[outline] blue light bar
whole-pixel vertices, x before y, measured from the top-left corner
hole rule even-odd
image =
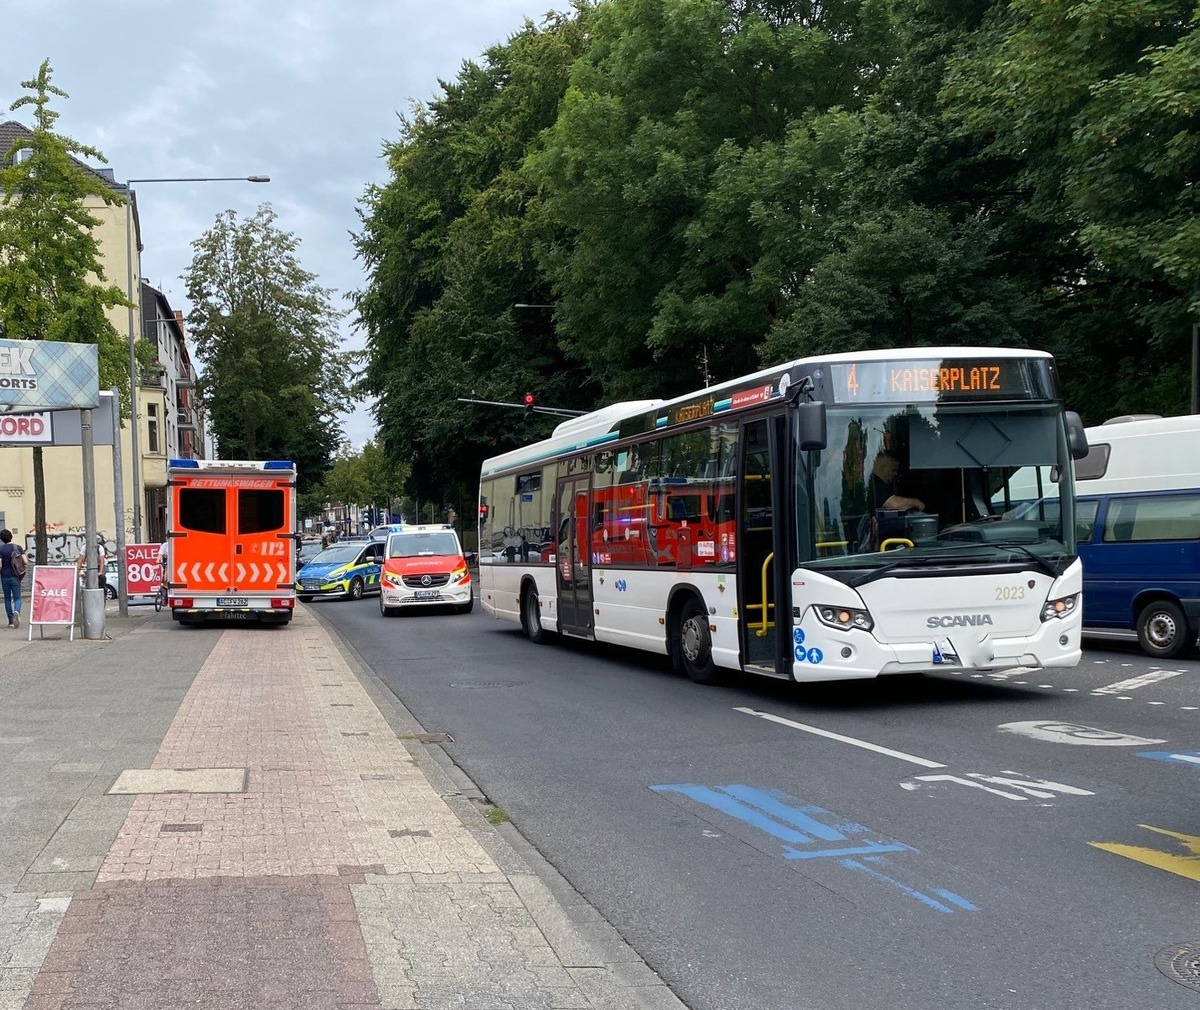
[[[295,468],[294,462],[283,460],[271,460],[265,462],[262,467],[266,470],[290,470]]]
[[[168,466],[174,468],[192,468],[199,469],[199,461],[195,459],[168,459]]]

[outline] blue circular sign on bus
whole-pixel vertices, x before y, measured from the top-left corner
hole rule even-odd
[[[807,661],[812,664],[820,664],[823,660],[823,654],[821,650],[817,648],[810,648],[807,653]]]
[[[803,645],[805,638],[805,634],[802,628],[796,628],[793,632],[793,639],[796,646]]]
[[[795,661],[801,663],[806,662],[807,658],[807,654],[802,645],[798,645],[794,651]]]

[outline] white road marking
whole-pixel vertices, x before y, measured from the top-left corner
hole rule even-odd
[[[1017,667],[1007,670],[990,674],[990,679],[1001,680],[1006,680],[1014,677],[1027,675],[1035,671],[1036,668],[1022,667]]]
[[[1143,746],[1165,743],[1165,740],[1147,738],[1071,723],[1048,721],[1029,721],[1002,724],[997,727],[1000,731],[1014,733],[1046,742],[1090,746]]]
[[[734,707],[736,711],[825,738],[859,747],[882,755],[891,757],[927,768],[946,768],[945,764],[926,759],[862,740],[787,719],[766,712],[762,712],[748,707]]]
[[[936,775],[916,776],[920,780],[926,782],[951,782],[983,790],[1010,800],[1022,801],[1027,800],[1027,796],[1015,794],[991,787],[970,779],[948,774]],[[905,788],[909,788],[909,784],[904,784]],[[911,788],[917,788],[913,784]]]
[[[1159,669],[1136,677],[1113,683],[1092,692],[1098,694],[1120,694],[1167,680],[1180,675],[1184,671]]]

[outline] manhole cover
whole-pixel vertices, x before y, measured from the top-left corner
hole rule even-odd
[[[1155,966],[1172,981],[1194,990],[1200,992],[1200,943],[1188,943],[1172,946],[1164,949],[1155,956]]]
[[[417,734],[415,738],[418,742],[429,744],[454,743],[454,738],[449,732],[434,732],[430,733]]]
[[[528,682],[522,681],[499,681],[482,681],[452,682],[451,686],[457,688],[480,688],[487,689],[510,688],[522,686]]]

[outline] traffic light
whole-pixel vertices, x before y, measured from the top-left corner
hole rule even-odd
[[[535,413],[535,396],[531,393],[526,393],[524,397],[524,407],[525,405],[524,420],[529,423],[534,419]]]
[[[489,506],[486,500],[481,500],[479,506],[479,520],[486,523],[489,513]]]

